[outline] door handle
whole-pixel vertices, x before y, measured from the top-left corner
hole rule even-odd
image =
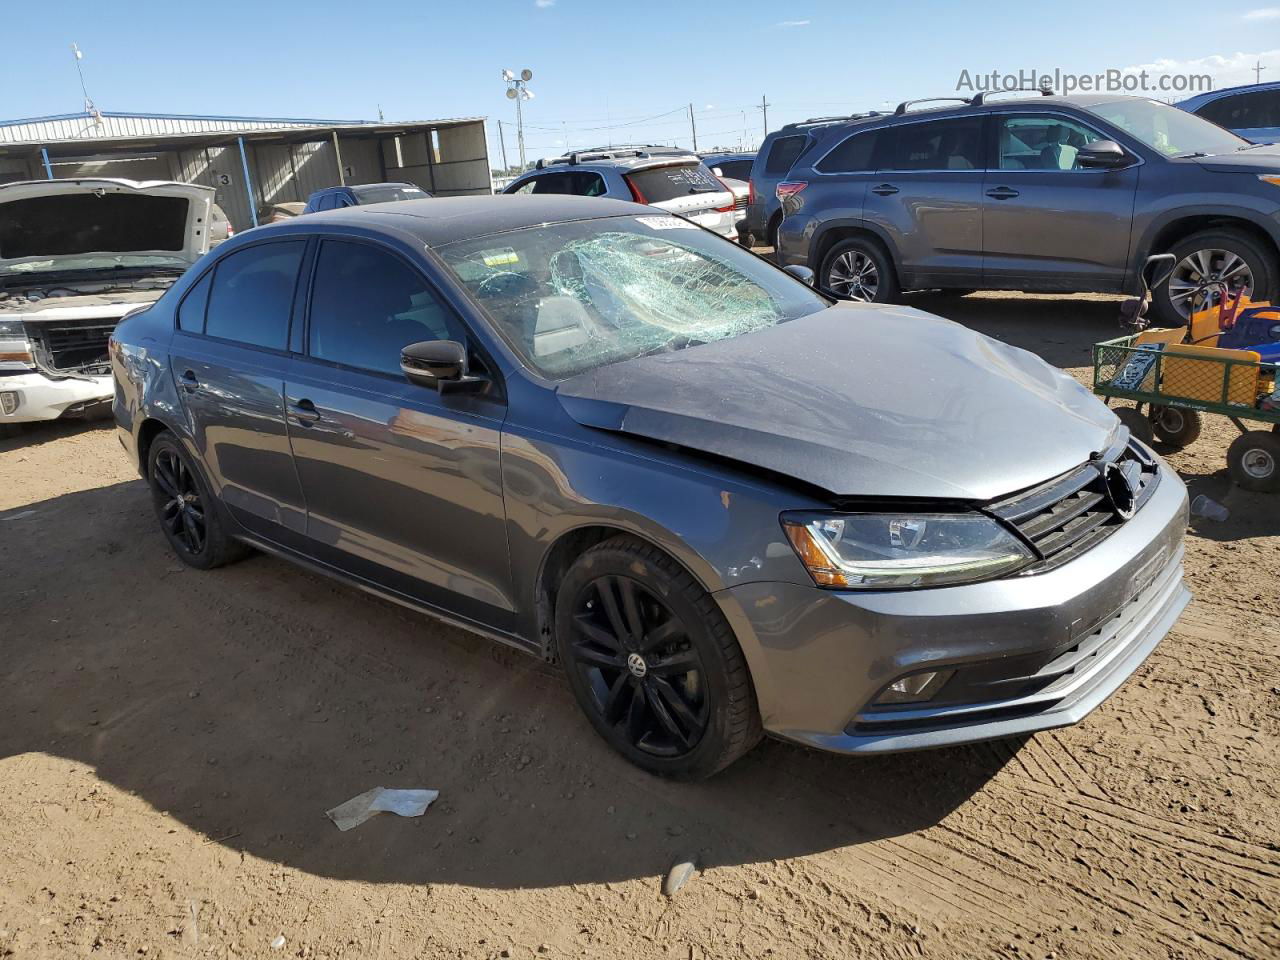
[[[986,195],[991,198],[1001,200],[1014,198],[1020,195],[1019,191],[1013,189],[1005,186],[1001,186],[987,191]]]
[[[871,188],[871,192],[881,196],[889,196],[899,192],[899,188],[890,184],[884,183]]]
[[[313,402],[307,398],[290,403],[289,409],[300,425],[307,426],[320,420],[320,415]]]
[[[194,393],[199,389],[200,384],[193,370],[189,369],[184,371],[179,379],[182,387],[187,393]]]

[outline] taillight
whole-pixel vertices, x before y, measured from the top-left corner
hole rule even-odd
[[[647,204],[648,202],[644,195],[632,181],[630,177],[624,177],[632,196],[634,202],[642,204]]]
[[[753,179],[748,181],[749,189],[749,195],[748,199],[749,205],[755,206],[756,202],[756,192]]]
[[[736,199],[732,190],[722,179],[716,178],[724,190],[729,194],[730,200],[728,205],[716,209],[717,212],[726,213],[732,213],[736,208]]]
[[[228,221],[226,236],[228,239],[234,235],[234,229]]]
[[[800,193],[808,186],[808,182],[796,181],[783,181],[776,186],[775,193],[777,198],[781,201]]]

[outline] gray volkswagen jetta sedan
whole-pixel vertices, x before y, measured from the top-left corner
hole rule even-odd
[[[252,546],[561,664],[575,697],[600,736],[634,763],[658,775],[704,778],[740,757],[764,734],[846,754],[907,750],[1010,736],[1077,722],[1119,686],[1168,631],[1190,596],[1181,582],[1186,495],[1181,481],[1082,386],[1034,356],[915,309],[832,302],[786,272],[690,222],[626,202],[559,196],[440,198],[317,214],[239,234],[202,259],[153,306],[122,321],[111,344],[119,438],[149,484],[161,530],[182,561],[214,568]]]

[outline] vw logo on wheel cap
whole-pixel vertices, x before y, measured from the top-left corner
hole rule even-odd
[[[638,678],[643,678],[647,672],[647,664],[644,658],[638,653],[631,653],[627,658],[627,666],[632,675]]]
[[[1130,462],[1123,465],[1114,462],[1106,464],[1103,470],[1103,480],[1108,498],[1116,512],[1123,519],[1128,521],[1136,512],[1140,468],[1136,463]]]

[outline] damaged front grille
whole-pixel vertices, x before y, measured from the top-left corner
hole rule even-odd
[[[118,322],[117,318],[87,318],[79,319],[25,324],[26,334],[31,343],[37,365],[49,372],[58,373],[93,375],[105,375],[110,373],[108,341]]]
[[[1038,561],[1022,571],[1024,575],[1043,572],[1066,563],[1095,546],[1124,524],[1126,517],[1107,488],[1106,473],[1108,469],[1126,470],[1133,479],[1133,501],[1130,516],[1143,506],[1155,490],[1159,477],[1156,461],[1137,444],[1130,442],[1118,455],[1089,462],[1051,481],[990,506],[988,512],[1013,525],[1037,553]]]

